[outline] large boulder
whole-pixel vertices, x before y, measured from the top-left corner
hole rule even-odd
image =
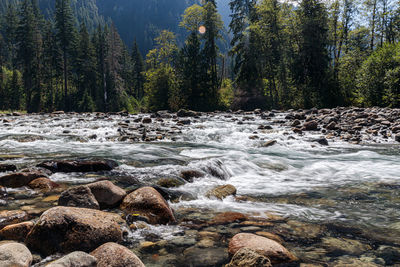
[[[84,252],[80,251],[76,251],[69,254],[45,266],[48,267],[97,267],[97,262],[96,258]]]
[[[224,266],[227,267],[250,267],[248,266],[255,267],[272,267],[270,260],[266,257],[260,254],[254,250],[249,248],[241,248],[236,252],[231,261],[228,265]]]
[[[114,207],[120,204],[120,203],[126,195],[126,191],[121,188],[113,184],[112,182],[108,181],[101,181],[93,183],[87,185],[87,186],[91,191],[102,208],[103,207],[107,208],[111,207]]]
[[[219,199],[221,200],[231,195],[236,195],[237,190],[236,189],[233,185],[227,184],[228,185],[224,185],[218,186],[211,190],[206,193],[206,196],[210,198],[214,197]]]
[[[150,224],[165,224],[172,223],[176,222],[173,212],[166,201],[161,195],[158,191],[151,187],[143,187],[131,193],[124,198],[120,207],[122,211],[128,214],[137,214],[146,218]]]
[[[102,244],[109,242],[120,242],[122,239],[122,231],[119,224],[122,223],[121,217],[115,214],[100,211],[92,209],[68,207],[60,207],[52,208],[43,213],[39,220],[28,235],[26,241],[27,245],[34,250],[47,256],[59,252],[70,252],[79,250],[87,252],[91,251]]]
[[[115,243],[110,242],[105,244],[104,244],[96,249],[90,254],[97,259],[97,267],[146,267],[142,262],[132,251],[125,247]]]
[[[58,200],[58,205],[61,206],[79,207],[84,208],[96,209],[100,209],[99,203],[98,202],[88,186],[82,185],[84,186],[79,186],[72,188],[69,189],[63,192]]]
[[[105,171],[109,171],[113,169],[118,166],[117,162],[110,160],[63,160],[59,161],[46,161],[36,166],[40,167],[45,168],[53,172],[67,172],[65,173],[74,172],[92,172]]]
[[[4,211],[0,211],[0,229],[8,225],[19,223],[25,221],[29,218],[28,214],[24,211],[18,210],[2,210]]]
[[[234,236],[229,243],[229,254],[234,255],[242,248],[249,248],[266,257],[269,258],[272,264],[277,264],[291,262],[298,259],[284,247],[280,244],[273,240],[253,234],[247,233],[239,233]]]
[[[24,241],[27,235],[33,227],[34,223],[30,221],[26,221],[28,222],[24,222],[16,224],[9,225],[0,230],[0,237],[6,240]]]
[[[0,244],[0,266],[5,267],[28,267],[31,265],[33,258],[31,253],[28,248],[24,245],[19,243],[11,242],[5,242],[7,243]]]
[[[11,173],[0,177],[0,185],[6,187],[15,188],[22,187],[27,185],[32,181],[38,178],[45,177],[47,176],[43,173],[39,171],[33,171],[31,172],[25,172]]]

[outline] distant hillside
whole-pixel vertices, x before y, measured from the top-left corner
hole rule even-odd
[[[77,24],[83,21],[91,31],[100,23],[112,21],[114,22],[119,32],[121,37],[129,47],[136,37],[136,39],[143,53],[145,53],[153,47],[153,41],[161,29],[167,29],[177,34],[178,40],[181,44],[185,38],[185,33],[178,25],[184,10],[189,6],[200,1],[198,0],[71,0],[73,10],[77,19]],[[229,0],[218,0],[217,3],[219,11],[224,20],[226,28],[230,20]],[[44,14],[47,18],[52,17],[54,12],[55,0],[38,0],[39,5]],[[9,3],[16,4],[21,0],[0,0],[0,15],[4,13]]]

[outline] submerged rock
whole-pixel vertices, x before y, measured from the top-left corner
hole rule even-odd
[[[207,192],[206,195],[209,198],[213,197],[217,198],[221,200],[231,195],[236,195],[237,190],[236,189],[233,185],[227,184],[228,185],[224,185],[218,186],[215,188]]]
[[[351,255],[360,255],[367,251],[373,249],[368,244],[364,244],[357,240],[355,240],[344,238],[337,238],[327,237],[322,239],[322,245],[328,252],[336,254]]]
[[[0,244],[0,266],[7,267],[28,267],[31,265],[33,258],[32,254],[26,246],[22,244],[13,242],[6,242],[8,243]]]
[[[84,252],[80,251],[76,251],[69,254],[45,266],[48,267],[97,267],[97,262],[96,258]]]
[[[24,241],[27,235],[33,227],[35,223],[28,221],[28,222],[24,222],[16,224],[9,225],[0,230],[0,237],[6,240]]]
[[[204,175],[205,174],[201,172],[196,170],[185,170],[181,172],[180,176],[185,180],[189,182],[193,182],[193,179],[196,178],[203,177]]]
[[[122,231],[119,223],[122,223],[122,219],[118,215],[91,209],[67,207],[55,207],[44,212],[27,237],[26,242],[29,247],[38,252],[46,256],[51,255],[57,252],[70,252],[80,250],[88,252],[107,242],[120,242],[122,239]]]
[[[270,259],[272,264],[285,263],[295,261],[298,259],[284,247],[280,244],[270,239],[253,234],[247,233],[241,233],[234,236],[229,243],[229,254],[233,255],[237,252],[242,248],[249,248],[254,250],[258,253]]]
[[[97,201],[100,205],[102,207],[110,208],[118,206],[123,199],[126,195],[126,194],[125,190],[115,185],[110,181],[101,181],[93,183],[87,185],[87,186],[91,191]]]
[[[204,248],[190,247],[184,251],[184,266],[208,267],[211,266],[222,266],[229,262],[227,250],[223,248]]]
[[[143,187],[133,192],[124,198],[120,207],[122,211],[128,214],[138,214],[148,219],[149,223],[154,224],[162,224],[175,223],[176,221],[173,213],[171,209],[166,201],[161,195],[158,191],[151,187]]]
[[[260,254],[256,251],[252,249],[248,248],[241,248],[236,252],[231,261],[228,265],[224,266],[227,267],[272,267],[270,260],[266,257]]]
[[[98,202],[88,186],[78,186],[67,190],[63,192],[58,200],[58,205],[61,206],[79,207],[83,208],[96,209],[100,209],[99,203]]]
[[[105,171],[109,171],[113,169],[118,166],[118,163],[112,160],[63,160],[59,161],[46,161],[36,166],[40,167],[45,168],[53,172],[53,173],[58,172],[92,172]]]
[[[93,251],[94,252],[89,253],[97,259],[97,267],[145,267],[141,260],[131,251],[125,247],[115,243],[110,242],[104,244]]]

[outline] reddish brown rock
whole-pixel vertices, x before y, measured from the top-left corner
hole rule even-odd
[[[6,240],[24,241],[27,235],[33,227],[34,223],[29,221],[28,222],[24,222],[16,224],[9,225],[4,227],[0,232],[0,237]]]
[[[93,183],[87,185],[90,189],[92,193],[95,197],[101,207],[114,207],[118,205],[123,199],[126,195],[126,191],[121,188],[113,184],[112,182],[108,181],[101,181]]]
[[[273,240],[253,234],[247,233],[241,233],[234,236],[231,240],[229,244],[229,254],[233,256],[237,252],[242,248],[248,248],[252,249],[258,253],[270,259],[272,264],[277,264],[291,262],[298,259],[284,247],[280,244]]]
[[[22,187],[27,185],[32,181],[38,178],[46,177],[46,175],[41,172],[35,171],[31,172],[25,172],[11,173],[0,177],[0,185],[6,187],[15,188]]]
[[[118,242],[122,241],[122,231],[119,224],[123,221],[118,215],[92,209],[68,207],[55,207],[45,211],[28,235],[26,239],[26,244],[33,250],[41,253],[46,256],[51,255],[57,252],[61,252],[66,253],[78,250],[88,252],[107,242]]]
[[[216,215],[213,219],[210,224],[220,225],[227,224],[235,222],[240,222],[245,221],[249,218],[247,216],[241,213],[233,212],[224,212],[226,213],[221,213]]]
[[[44,178],[38,178],[32,181],[28,184],[29,187],[36,190],[50,191],[55,188],[60,186],[49,179],[47,178],[42,177]]]
[[[166,201],[161,195],[158,191],[151,187],[142,187],[125,197],[120,207],[125,213],[130,214],[137,214],[144,217],[148,219],[149,223],[154,224],[165,224],[172,223],[176,222],[173,212]]]
[[[28,220],[28,215],[25,211],[17,210],[3,210],[5,211],[0,211],[0,229],[8,225],[15,224]]]
[[[99,203],[97,201],[95,197],[92,193],[89,187],[85,185],[80,186],[74,187],[64,191],[60,196],[58,200],[58,205],[61,206],[79,207],[84,208],[96,209],[100,209]]]
[[[99,247],[90,254],[97,259],[97,267],[111,267],[109,266],[116,267],[146,267],[142,262],[132,251],[125,247],[115,243],[109,242]]]

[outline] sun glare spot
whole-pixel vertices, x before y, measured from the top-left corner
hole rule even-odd
[[[201,34],[203,34],[207,31],[206,30],[205,26],[200,26],[199,29],[199,33]]]

